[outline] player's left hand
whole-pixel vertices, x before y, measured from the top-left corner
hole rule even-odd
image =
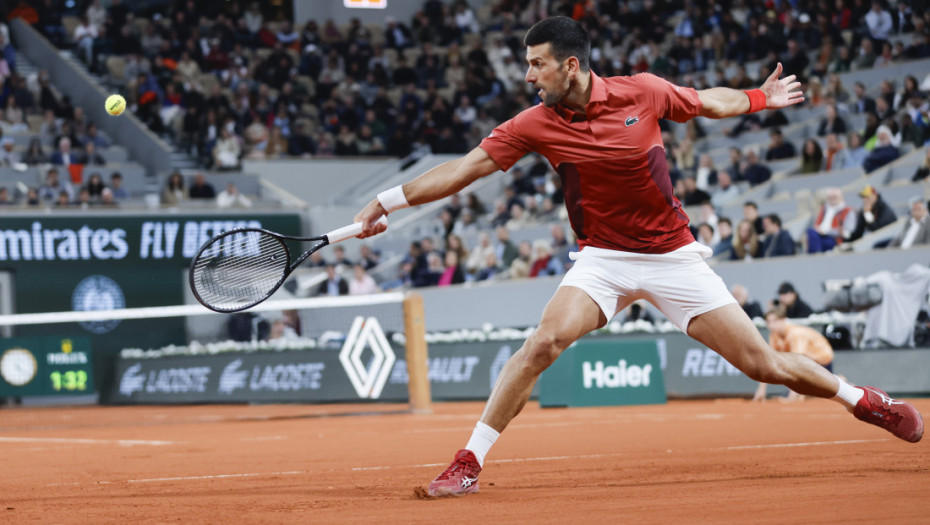
[[[779,61],[774,71],[760,88],[762,92],[766,95],[767,104],[766,109],[778,109],[799,103],[804,101],[803,93],[800,89],[801,83],[796,81],[796,75],[791,75],[783,79],[779,79],[783,69],[782,65]]]

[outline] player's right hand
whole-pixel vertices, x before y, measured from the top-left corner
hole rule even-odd
[[[354,218],[354,222],[360,222],[363,224],[362,233],[356,237],[362,239],[367,238],[383,232],[387,229],[386,223],[378,222],[381,217],[387,215],[386,211],[382,206],[378,199],[373,199],[370,203],[363,208]]]

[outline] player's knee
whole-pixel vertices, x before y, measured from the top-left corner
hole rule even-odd
[[[529,339],[526,344],[523,365],[533,373],[539,374],[554,362],[571,341],[566,342],[554,332],[541,330],[537,330]]]

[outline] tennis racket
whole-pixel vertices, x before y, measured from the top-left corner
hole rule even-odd
[[[244,228],[234,229],[214,237],[202,246],[192,262],[189,273],[189,282],[195,298],[206,307],[219,313],[232,313],[250,308],[269,298],[295,269],[313,253],[328,245],[354,237],[362,233],[362,223],[354,223],[321,236],[308,238],[287,236],[259,228]],[[315,242],[312,248],[292,260],[290,251],[285,241]],[[387,217],[382,217],[379,222],[387,225]]]

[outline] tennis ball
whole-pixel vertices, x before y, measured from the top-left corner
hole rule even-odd
[[[113,94],[108,97],[105,102],[105,108],[108,113],[112,115],[117,116],[121,114],[126,108],[126,101],[123,96],[117,94]]]

